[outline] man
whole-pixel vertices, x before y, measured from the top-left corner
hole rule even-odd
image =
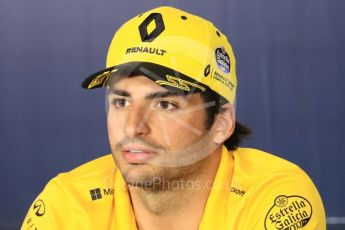
[[[234,54],[226,37],[211,23],[199,17],[171,7],[159,7],[139,15],[125,23],[116,33],[108,51],[107,68],[92,75],[83,82],[82,86],[88,89],[100,87],[106,87],[108,133],[112,154],[87,163],[69,172],[60,174],[49,182],[44,190],[33,203],[22,225],[22,229],[229,229],[325,229],[325,215],[323,205],[317,190],[308,176],[297,166],[287,161],[258,150],[238,147],[242,139],[250,133],[249,129],[237,122],[235,117],[236,75]]]

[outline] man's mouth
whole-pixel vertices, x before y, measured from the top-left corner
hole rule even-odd
[[[157,153],[153,150],[143,146],[127,145],[123,147],[123,151],[122,151],[124,159],[129,163],[132,164],[141,164],[145,163],[157,155]]]

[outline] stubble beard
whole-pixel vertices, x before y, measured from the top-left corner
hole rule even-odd
[[[121,150],[124,142],[121,142],[112,147],[113,157],[126,183],[133,188],[152,193],[165,192],[184,189],[196,189],[193,186],[201,175],[201,174],[207,166],[209,154],[207,154],[194,162],[186,165],[174,167],[167,167],[166,165],[160,166],[156,164],[153,165],[148,162],[143,165],[125,165],[127,164],[122,158],[122,154]],[[207,152],[211,151],[209,148],[209,138],[206,134],[205,138],[201,139],[191,147],[179,150],[180,151],[175,150],[174,153],[178,153],[178,156],[183,156],[191,152],[195,152],[197,153],[201,151]],[[165,149],[161,146],[153,145],[148,143],[143,140],[126,140],[125,143],[132,142],[141,143],[156,150],[158,149],[163,153]],[[142,170],[141,175],[134,175],[131,171],[137,169]],[[145,169],[139,169],[139,167],[145,167]]]
[[[199,172],[202,165],[200,161],[195,164],[186,166],[173,168],[150,166],[151,168],[143,173],[143,175],[139,176],[132,176],[130,172],[128,173],[122,171],[123,178],[128,185],[138,189],[144,190],[146,192],[150,192],[154,193],[185,189],[190,189],[186,185],[189,181],[193,181],[197,179],[197,173]]]

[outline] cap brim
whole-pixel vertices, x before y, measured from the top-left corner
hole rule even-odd
[[[86,79],[82,83],[82,87],[86,89],[100,88],[106,86],[109,81],[110,77],[115,76],[126,76],[143,75],[147,77],[156,83],[165,88],[172,91],[179,92],[186,94],[198,92],[204,92],[209,89],[207,86],[175,70],[173,70],[164,66],[146,62],[131,62],[116,66],[110,67],[97,72],[91,75]]]

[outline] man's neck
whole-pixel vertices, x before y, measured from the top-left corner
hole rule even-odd
[[[204,159],[200,163],[204,165],[198,173],[184,181],[177,181],[174,186],[170,186],[170,189],[159,191],[148,191],[140,188],[129,186],[129,188],[132,204],[138,227],[141,230],[151,229],[153,230],[158,229],[162,230],[163,229],[171,230],[176,229],[197,229],[201,220],[208,197],[210,193],[215,176],[219,165],[221,154],[221,149],[218,150]]]

